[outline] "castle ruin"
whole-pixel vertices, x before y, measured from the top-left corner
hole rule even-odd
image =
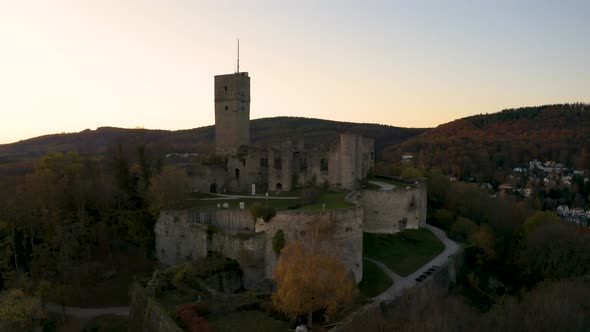
[[[357,187],[359,181],[363,179],[374,166],[374,140],[366,137],[343,133],[327,146],[309,144],[302,139],[288,140],[257,145],[250,145],[250,77],[244,71],[232,74],[215,76],[215,137],[216,153],[223,162],[211,165],[196,164],[189,167],[189,173],[193,179],[192,184],[193,191],[217,193],[230,192],[251,192],[252,186],[259,192],[289,191],[294,188],[311,185],[326,185],[335,190],[351,190]]]
[[[326,186],[333,190],[350,192],[349,198],[356,206],[338,210],[316,211],[282,210],[269,220],[256,219],[245,209],[192,209],[177,211],[162,211],[155,225],[156,243],[156,256],[161,263],[173,265],[201,258],[214,251],[238,261],[243,271],[243,287],[254,288],[265,279],[272,279],[272,273],[277,263],[277,255],[272,248],[272,239],[278,231],[282,231],[288,243],[308,228],[309,224],[320,217],[326,217],[335,225],[330,244],[341,250],[344,263],[357,283],[362,280],[362,246],[363,232],[392,233],[424,225],[426,220],[426,189],[424,184],[410,185],[386,191],[360,189],[360,184],[374,166],[374,139],[342,132],[327,146],[307,144],[302,138],[254,145],[250,141],[250,78],[245,71],[232,74],[215,76],[215,133],[216,155],[215,162],[187,165],[193,191],[207,193],[262,193],[286,191],[305,186]]]

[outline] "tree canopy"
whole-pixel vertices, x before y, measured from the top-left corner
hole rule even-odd
[[[308,233],[305,237],[291,241],[281,250],[277,267],[274,273],[274,277],[277,282],[278,290],[273,296],[273,302],[277,309],[294,318],[308,315],[308,325],[311,326],[312,314],[317,311],[324,310],[328,315],[332,315],[345,304],[352,300],[356,290],[354,282],[348,270],[341,260],[337,253],[337,249],[330,252],[325,246],[323,241],[331,236],[331,230],[333,226],[328,219],[319,219],[310,225]]]

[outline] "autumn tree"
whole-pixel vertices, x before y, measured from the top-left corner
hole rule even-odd
[[[12,240],[8,223],[4,222],[0,219],[0,289],[3,288],[5,281],[11,279],[14,273],[13,259]]]
[[[160,168],[160,161],[152,158],[144,146],[138,147],[135,151],[119,145],[109,153],[110,164],[114,177],[116,202],[118,203],[113,216],[116,226],[116,232],[126,240],[148,251],[154,247],[154,237],[153,227],[156,221],[150,210],[150,186],[154,176]]]
[[[311,223],[307,232],[288,243],[280,252],[279,261],[274,276],[278,286],[277,291],[273,296],[273,303],[278,310],[294,318],[306,315],[308,316],[308,327],[312,326],[312,314],[317,311],[324,310],[329,315],[333,314],[345,304],[353,299],[356,288],[350,273],[339,256],[339,249],[329,248],[327,240],[332,239],[334,226],[331,220],[324,218],[320,218]]]
[[[408,178],[419,178],[423,176],[422,172],[418,169],[414,167],[405,167],[401,173],[401,177]]]
[[[159,213],[160,209],[170,206],[183,200],[185,196],[190,190],[190,179],[187,174],[185,169],[177,166],[166,166],[158,173],[152,176],[149,186],[149,191],[150,211],[155,217]]]
[[[590,271],[590,232],[583,228],[562,221],[560,222],[552,222],[541,225],[533,229],[526,237],[523,244],[525,246],[518,253],[516,257],[516,263],[522,267],[522,277],[527,281],[531,283],[544,280],[555,280],[570,277],[582,276],[587,275]]]
[[[27,175],[19,188],[19,199],[17,203],[19,213],[16,218],[22,223],[23,234],[26,238],[26,249],[28,253],[25,257],[30,258],[29,268],[32,277],[36,278],[53,270],[58,266],[58,271],[63,271],[62,275],[74,275],[59,269],[57,261],[58,256],[68,266],[77,266],[73,262],[78,259],[83,252],[81,245],[85,242],[89,224],[89,220],[86,208],[88,202],[86,193],[90,190],[85,188],[82,159],[78,153],[72,152],[67,154],[57,153],[50,153],[40,160],[32,174]],[[69,236],[74,228],[75,236]]]
[[[33,331],[37,323],[45,316],[41,306],[41,302],[37,298],[26,295],[21,289],[11,289],[0,295],[0,330],[5,331]]]
[[[535,229],[544,225],[559,223],[562,221],[554,212],[548,211],[536,211],[535,214],[526,219],[523,224],[524,233],[529,234],[535,230]]]

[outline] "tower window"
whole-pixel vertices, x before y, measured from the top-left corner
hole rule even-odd
[[[226,104],[225,109],[226,110],[228,110],[228,106]]]
[[[226,85],[225,87],[224,85],[224,90],[227,91],[228,90]]]
[[[328,160],[324,158],[322,159],[321,159],[320,163],[320,167],[321,171],[325,171],[324,172],[328,171]]]
[[[242,110],[244,110],[244,106],[242,106]]]

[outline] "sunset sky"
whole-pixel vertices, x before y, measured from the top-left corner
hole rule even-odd
[[[0,1],[0,144],[50,133],[72,132],[104,126],[184,129],[213,124],[213,75],[234,72],[237,37],[241,45],[241,69],[250,73],[252,85],[251,119],[286,115],[383,124],[407,127],[432,127],[467,115],[495,112],[505,108],[565,102],[590,102],[590,1],[386,1],[306,0],[300,1],[90,0]]]

